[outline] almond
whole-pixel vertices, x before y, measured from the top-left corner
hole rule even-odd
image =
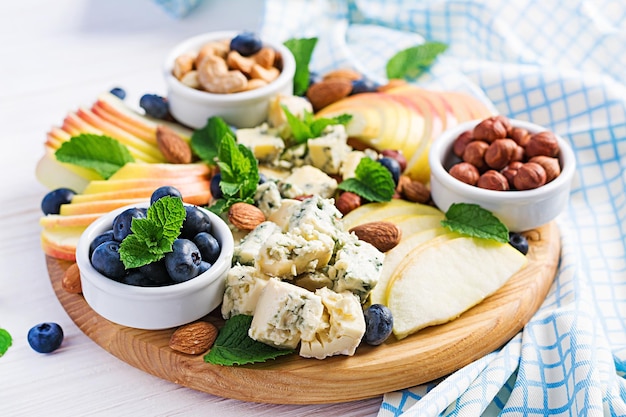
[[[308,88],[306,95],[313,107],[314,111],[318,111],[323,108],[339,100],[348,96],[352,90],[352,83],[350,80],[343,78],[329,78],[313,84]]]
[[[174,350],[182,353],[191,354],[200,354],[206,352],[212,346],[216,339],[218,334],[218,328],[209,322],[194,322],[180,327],[174,331],[170,338],[169,347]]]
[[[158,125],[156,133],[157,145],[159,149],[169,163],[178,164],[192,163],[192,153],[189,144],[183,139],[172,129],[164,125]]]
[[[251,204],[239,202],[232,205],[228,212],[228,218],[230,223],[238,229],[243,230],[252,230],[257,226],[266,220],[264,213],[257,207]]]
[[[65,272],[62,279],[62,288],[69,293],[78,294],[82,292],[82,287],[80,277],[80,272],[76,263],[73,263]]]
[[[352,228],[348,231],[355,233],[358,238],[371,244],[382,252],[386,252],[395,247],[401,241],[401,230],[393,223],[386,221],[375,221],[373,222],[365,223]]]

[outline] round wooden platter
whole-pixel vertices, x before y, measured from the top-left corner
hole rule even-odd
[[[110,322],[93,311],[81,295],[67,293],[61,286],[62,276],[71,263],[47,257],[48,272],[57,297],[71,318],[84,333],[104,349],[132,366],[159,377],[190,388],[219,396],[247,401],[286,404],[306,404],[344,402],[374,397],[389,392],[429,382],[453,372],[500,347],[522,329],[543,302],[556,273],[560,255],[560,237],[558,228],[554,222],[525,233],[530,243],[527,266],[510,279],[500,290],[453,321],[424,329],[400,341],[391,338],[381,346],[373,347],[362,343],[353,357],[337,356],[322,360],[302,358],[295,354],[258,364],[231,367],[211,365],[203,361],[203,355],[186,355],[172,350],[167,346],[173,330],[147,331],[121,326]],[[221,326],[222,321],[217,311],[204,318]]]

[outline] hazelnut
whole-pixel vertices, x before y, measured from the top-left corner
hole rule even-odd
[[[493,170],[488,170],[480,176],[476,185],[480,188],[498,191],[505,191],[509,190],[509,184],[507,179],[504,175],[497,171]]]
[[[527,144],[530,139],[530,134],[527,129],[517,127],[513,127],[510,132],[509,137],[514,140],[517,144],[523,147]]]
[[[558,159],[556,158],[541,155],[530,158],[529,162],[533,162],[537,163],[543,167],[546,173],[546,183],[550,182],[560,175],[561,169],[560,164]]]
[[[453,151],[455,155],[461,158],[466,147],[468,143],[474,140],[473,133],[472,131],[465,131],[458,136],[455,140],[453,146]]]
[[[526,154],[529,159],[535,156],[543,155],[551,157],[556,157],[559,152],[559,147],[557,139],[553,132],[543,131],[532,135],[525,147]]]
[[[521,190],[528,190],[537,188],[545,184],[547,176],[543,167],[535,162],[527,162],[520,167],[514,178],[514,184],[516,189]]]
[[[500,170],[507,166],[514,156],[518,145],[511,139],[495,139],[489,146],[484,155],[485,162],[491,169]]]
[[[511,161],[524,161],[525,157],[526,157],[525,153],[525,149],[521,146],[517,145],[513,154]]]
[[[484,160],[484,156],[489,146],[487,142],[475,140],[467,144],[464,152],[462,158],[464,162],[467,162],[473,165],[480,171],[484,170],[486,168],[486,164]]]
[[[428,188],[421,182],[412,180],[411,178],[405,175],[401,175],[398,184],[397,191],[402,197],[408,201],[421,203],[423,204],[427,203],[430,199],[430,192]]]
[[[490,143],[497,139],[507,138],[508,129],[508,120],[504,119],[500,116],[493,116],[483,120],[474,127],[473,134],[475,140],[481,140]],[[503,121],[506,120],[507,124]]]
[[[480,176],[478,169],[473,165],[467,162],[463,162],[453,165],[449,171],[450,175],[459,180],[467,184],[475,186]]]
[[[360,196],[354,193],[346,191],[342,193],[336,201],[335,205],[340,212],[344,215],[357,208],[363,203]]]
[[[500,172],[507,178],[509,185],[510,189],[514,189],[514,177],[516,176],[518,169],[524,164],[520,161],[513,161],[510,163]]]

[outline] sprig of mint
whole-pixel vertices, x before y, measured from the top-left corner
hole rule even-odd
[[[405,79],[411,81],[416,79],[431,66],[439,54],[443,53],[447,49],[447,45],[443,43],[435,41],[429,41],[422,44],[402,50],[395,54],[388,62],[386,66],[387,79]]]
[[[305,94],[308,88],[310,75],[309,64],[318,39],[316,38],[301,38],[299,39],[290,39],[284,42],[284,45],[291,51],[294,56],[296,66],[293,84],[294,84],[294,95],[301,96]]]
[[[441,221],[442,225],[452,231],[465,235],[478,238],[489,239],[504,243],[509,241],[508,232],[508,228],[495,216],[489,211],[476,204],[462,203],[453,203],[446,212],[445,219]]]
[[[225,325],[220,331],[213,345],[210,350],[204,357],[204,361],[211,364],[229,366],[247,364],[266,361],[281,356],[290,354],[294,352],[293,350],[278,349],[255,340],[249,337],[248,333],[252,320],[252,316],[244,315],[235,315],[226,321]]]
[[[352,119],[352,115],[347,114],[343,114],[336,117],[328,118],[315,118],[311,112],[304,110],[303,117],[302,119],[291,113],[287,107],[283,105],[282,107],[284,111],[295,142],[297,144],[305,143],[308,139],[320,137],[327,126],[341,124],[345,125]]]
[[[342,190],[352,192],[372,202],[385,202],[391,200],[395,191],[395,184],[390,172],[383,166],[368,157],[363,157],[359,163],[355,171],[355,177],[346,179],[340,183],[338,188]]]
[[[87,133],[83,133],[77,136],[73,136],[56,150],[55,155],[58,161],[72,164],[92,169],[94,170],[105,179],[109,178],[123,166],[129,162],[133,162],[134,160],[127,147],[114,138],[104,135],[99,135]]]
[[[2,357],[7,351],[12,344],[12,338],[10,334],[6,329],[0,328],[0,357]]]
[[[177,197],[165,196],[152,203],[147,211],[145,219],[133,218],[131,225],[131,233],[121,242],[119,251],[121,259],[127,269],[139,267],[162,259],[166,253],[171,252],[173,243],[179,235],[186,213],[182,200]]]
[[[237,202],[242,202],[253,203],[253,198],[259,182],[258,162],[249,148],[244,145],[236,143],[234,137],[228,135],[224,135],[220,142],[218,150],[218,160],[217,164],[220,169],[221,179],[219,184],[223,194],[223,198],[219,199],[209,209],[218,214],[224,212],[233,204]]]
[[[199,157],[208,164],[213,166],[217,164],[217,159],[219,150],[219,146],[223,137],[227,136],[235,140],[235,135],[229,126],[221,117],[214,116],[208,119],[207,123],[203,128],[195,130],[192,134],[190,144],[193,151]]]

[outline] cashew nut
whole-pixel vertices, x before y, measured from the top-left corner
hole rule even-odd
[[[173,74],[177,79],[181,80],[185,74],[192,70],[194,66],[194,62],[196,58],[196,54],[189,52],[181,55],[176,58],[174,63]]]
[[[206,56],[198,69],[198,80],[201,86],[207,91],[213,93],[232,93],[242,91],[246,88],[248,81],[245,75],[241,72],[237,70],[229,70],[225,60],[215,55]]]
[[[277,68],[273,67],[267,69],[256,63],[252,68],[250,75],[253,78],[257,79],[261,79],[269,83],[274,80],[280,75],[280,71]]]
[[[181,83],[191,88],[197,89],[201,88],[201,87],[198,80],[198,74],[196,70],[192,70],[183,75],[180,79]]]
[[[274,66],[274,62],[276,55],[276,51],[272,48],[268,47],[264,47],[256,53],[252,57],[256,63],[260,65],[264,68],[268,69]]]
[[[249,58],[243,56],[238,52],[234,50],[230,50],[226,59],[226,62],[230,68],[238,70],[247,75],[249,75],[251,71],[253,66],[255,65],[255,61]]]
[[[215,55],[225,59],[230,49],[229,43],[216,41],[214,42],[210,42],[202,46],[198,53],[195,62],[196,69],[200,67],[203,60],[208,56]]]
[[[265,80],[259,79],[254,78],[249,80],[248,81],[247,86],[245,90],[247,91],[262,87],[268,85],[268,82],[264,81]]]

